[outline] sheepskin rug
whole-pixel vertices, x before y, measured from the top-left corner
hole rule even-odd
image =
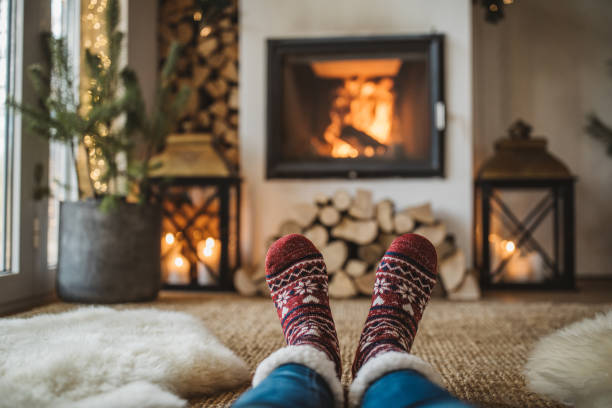
[[[215,338],[197,319],[184,313],[147,309],[118,311],[107,307],[84,307],[67,313],[42,315],[26,319],[0,319],[0,407],[96,408],[100,407],[129,408],[135,407],[154,408],[184,407],[186,403],[183,397],[198,394],[210,394],[240,386],[249,380],[249,372],[245,363]]]
[[[525,367],[524,373],[527,380],[528,387],[533,391],[568,405],[573,405],[579,408],[607,408],[612,407],[612,310],[605,314],[601,314],[591,319],[586,319],[570,325],[540,340],[531,354]]]

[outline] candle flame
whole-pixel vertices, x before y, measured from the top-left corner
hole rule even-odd
[[[516,247],[513,241],[506,241],[504,248],[508,254],[512,254],[515,251]]]
[[[179,256],[177,256],[176,258],[175,256],[174,262],[175,266],[179,267],[183,266],[184,262],[183,258]]]
[[[174,235],[171,233],[166,233],[165,236],[165,241],[168,245],[172,245],[174,243],[175,239]]]
[[[214,248],[215,244],[215,240],[211,237],[208,237],[205,242],[206,249],[207,248]]]

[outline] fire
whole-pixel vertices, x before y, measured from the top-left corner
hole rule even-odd
[[[368,157],[384,153],[391,142],[391,135],[394,112],[395,93],[393,91],[394,82],[391,78],[386,77],[376,80],[359,77],[344,80],[344,84],[336,90],[336,94],[330,113],[330,123],[324,133],[324,139],[331,147],[330,156],[337,158],[355,158],[361,155]]]

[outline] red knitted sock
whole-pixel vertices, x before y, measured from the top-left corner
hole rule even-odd
[[[405,234],[395,239],[381,260],[377,271],[371,306],[358,346],[352,369],[354,379],[361,367],[374,356],[391,351],[409,353],[424,309],[430,297],[431,292],[436,282],[437,266],[437,257],[435,249],[431,243],[423,237],[415,234]]]
[[[328,298],[328,278],[325,264],[322,255],[308,239],[298,234],[290,234],[276,241],[269,249],[266,258],[266,277],[286,341],[289,346],[310,345],[325,353],[334,364],[338,378],[342,375],[338,340]]]

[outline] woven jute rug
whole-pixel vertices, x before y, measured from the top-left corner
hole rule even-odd
[[[458,397],[481,407],[559,407],[555,403],[542,399],[527,391],[521,371],[531,348],[540,337],[570,323],[612,308],[612,304],[588,304],[569,303],[484,301],[464,303],[456,303],[434,299],[426,309],[412,351],[431,363],[441,374],[449,391]],[[166,294],[154,303],[115,306],[121,308],[156,307],[162,309],[183,311],[198,317],[226,345],[246,361],[253,372],[260,361],[284,344],[278,320],[271,301],[263,298],[245,298],[228,294]],[[343,381],[348,385],[352,360],[358,340],[370,303],[366,298],[331,302],[340,341],[344,372]],[[234,392],[190,400],[190,407],[228,407],[247,387]],[[76,305],[57,303],[23,314],[54,313],[70,309]]]

